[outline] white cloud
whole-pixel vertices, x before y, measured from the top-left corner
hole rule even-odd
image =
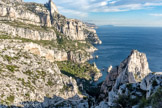
[[[145,3],[144,6],[162,6],[162,3]]]
[[[114,4],[119,1],[110,1],[109,4]]]
[[[75,10],[67,9],[63,7],[58,6],[58,8],[61,12],[65,14],[69,14],[73,16],[83,18],[83,17],[87,17],[88,15],[88,13]]]
[[[101,2],[101,6],[106,6],[107,4],[107,2],[103,1],[105,2]]]
[[[52,0],[55,2],[59,9],[59,12],[61,12],[61,14],[67,15],[73,17],[73,16],[82,17],[88,17],[88,14],[92,12],[119,12],[135,10],[146,9],[151,7],[152,8],[156,7],[157,6],[162,6],[162,0]],[[34,1],[32,0],[24,0],[27,1]],[[45,2],[45,0],[41,0],[43,2]],[[39,0],[35,0],[37,1]],[[155,14],[154,16],[156,16]],[[47,1],[49,0],[46,0]]]
[[[154,14],[149,14],[149,15],[158,17],[162,17],[162,14],[156,13]]]
[[[148,7],[162,6],[162,0],[76,0],[60,0],[58,1],[54,0],[57,6],[63,7],[65,8],[59,8],[59,11],[64,14],[65,13],[71,14],[73,15],[75,14],[76,16],[87,17],[89,12],[118,12],[127,11],[143,9],[150,8]]]
[[[98,8],[91,11],[95,12],[120,12],[134,10],[142,9],[144,7],[140,4],[129,4],[127,5],[123,5],[113,6],[109,6]]]

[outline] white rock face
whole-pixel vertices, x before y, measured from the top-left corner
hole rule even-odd
[[[102,43],[101,40],[100,41],[97,35],[95,30],[88,27],[82,22],[78,20],[74,19],[66,19],[65,17],[58,14],[55,17],[53,24],[56,28],[56,29],[70,38],[70,39],[75,40],[83,40],[81,41],[88,39],[91,43],[96,44],[100,44]]]
[[[0,1],[1,6],[0,7],[0,19],[3,20],[13,21],[14,20],[28,24],[31,24],[39,26],[44,26],[44,25],[48,27],[50,27],[51,26],[50,13],[43,5],[39,5],[30,3],[26,3],[6,4],[2,2],[2,4]],[[43,14],[40,14],[41,13]]]
[[[67,61],[68,60],[68,56],[66,52],[64,51],[56,50],[58,49],[51,50],[44,48],[41,46],[37,44],[32,43],[28,44],[30,43],[27,43],[24,48],[25,50],[37,55],[41,57],[45,57],[47,60],[52,62],[57,61]]]
[[[111,70],[106,79],[103,83],[101,87],[101,91],[103,94],[101,94],[101,97],[104,97],[104,95],[105,94],[109,94],[109,104],[111,105],[114,99],[117,94],[118,89],[121,84],[132,83],[136,83],[141,81],[146,76],[151,72],[149,68],[146,56],[144,53],[141,53],[136,50],[133,50],[128,58],[123,61],[119,66],[112,69]]]
[[[78,63],[84,63],[89,60],[93,58],[92,54],[91,56],[90,53],[86,53],[90,55],[85,55],[85,53],[81,51],[80,52],[79,50],[75,52],[71,51],[68,52],[68,60]]]
[[[49,0],[49,4],[52,17],[53,15],[54,17],[55,12],[59,13],[57,8],[53,1],[51,0]]]
[[[106,72],[110,73],[113,68],[112,65],[108,67],[108,71]]]
[[[102,86],[101,90],[105,91],[104,90],[105,88],[103,87],[108,86],[113,86],[117,87],[120,85],[118,84],[129,83],[135,83],[140,81],[147,75],[151,72],[149,68],[146,56],[144,53],[141,53],[136,50],[133,50],[128,58],[123,61],[119,66],[112,69],[111,70],[105,81]]]
[[[6,32],[7,34],[11,34],[11,36],[25,38],[35,40],[56,40],[57,38],[56,33],[53,31],[46,31],[38,30],[34,30],[34,27],[33,29],[29,29],[24,27],[16,27],[9,24],[5,24],[5,22],[1,23],[0,21],[0,31],[2,32]]]
[[[21,2],[17,3],[10,3],[10,2],[7,4],[3,2],[0,2],[0,20],[3,21],[15,21],[20,22],[25,24],[29,24],[37,26],[53,27],[66,36],[70,39],[73,40],[84,40],[84,42],[87,38],[91,43],[96,44],[100,44],[102,43],[99,39],[97,35],[95,30],[90,28],[87,26],[82,22],[78,20],[72,19],[68,19],[58,13],[58,10],[56,6],[52,1],[53,0],[49,0],[48,4],[45,6],[41,4],[31,3],[25,3]],[[25,30],[24,33],[22,34],[25,34]],[[47,34],[46,38],[48,36]],[[38,37],[37,35],[36,37]]]

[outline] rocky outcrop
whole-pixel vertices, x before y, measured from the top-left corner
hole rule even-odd
[[[43,28],[37,27],[28,26],[19,24],[20,23],[14,22],[0,22],[0,32],[4,32],[14,37],[18,37],[25,38],[33,40],[56,40],[57,38],[56,33],[53,31],[55,30],[45,31]],[[17,23],[17,28],[16,26],[15,28],[16,24]]]
[[[78,63],[83,63],[93,58],[93,56],[88,53],[84,52],[78,50],[78,51],[73,52],[75,51],[70,51],[66,54],[68,54],[68,60]],[[87,54],[88,54],[88,55],[87,56]]]
[[[53,24],[57,30],[69,37],[70,39],[75,40],[82,40],[82,41],[87,39],[88,40],[93,44],[100,44],[102,43],[101,40],[100,41],[97,35],[95,30],[88,27],[82,22],[78,20],[74,19],[68,19],[63,16],[59,14],[56,14],[53,19]]]
[[[56,48],[52,50],[48,49],[36,44],[32,43],[28,44],[30,43],[27,43],[24,48],[25,50],[30,52],[41,57],[45,57],[47,60],[52,62],[57,61],[67,61],[68,60],[68,56],[66,52],[67,51],[63,51],[56,49]]]
[[[161,94],[162,92],[160,91],[162,86],[162,73],[160,72],[151,72],[149,68],[146,56],[144,53],[141,53],[136,50],[133,50],[128,58],[123,61],[120,65],[114,68],[113,69],[111,65],[108,71],[109,73],[106,79],[103,83],[101,87],[101,90],[100,99],[104,101],[102,101],[95,107],[98,108],[120,107],[127,108],[138,108],[142,107],[144,108],[148,107],[152,108],[153,106],[160,107],[161,105],[161,98],[155,99],[155,93],[156,95],[156,96]],[[151,103],[152,102],[150,101],[158,103],[157,104]],[[142,103],[147,102],[151,104]]]
[[[144,53],[141,53],[136,50],[133,50],[128,58],[123,61],[120,65],[112,69],[108,75],[106,79],[102,85],[101,90],[102,92],[106,93],[106,92],[110,86],[111,89],[111,87],[118,88],[119,85],[125,83],[135,83],[140,81],[147,75],[151,72],[149,68],[149,67],[146,56]]]
[[[51,15],[52,16],[56,15],[55,14],[55,13],[59,13],[57,8],[56,5],[51,1],[53,0],[49,0],[49,3],[48,4],[50,9]]]
[[[102,44],[102,42],[98,37],[96,33],[96,30],[92,29],[86,27],[84,30],[84,34],[85,34],[88,40],[94,44]]]
[[[136,83],[140,82],[144,78],[151,72],[149,68],[146,56],[144,53],[141,53],[136,50],[133,50],[128,58],[123,61],[120,65],[112,69],[108,75],[106,79],[103,83],[101,87],[101,92],[104,93],[100,95],[102,99],[106,95],[104,94],[108,94],[109,104],[112,104],[119,88],[122,84],[132,83]]]
[[[98,68],[96,64],[97,63],[93,63],[93,66],[94,70],[98,71],[97,72],[94,76],[94,81],[98,81],[101,76],[102,78],[102,74]]]

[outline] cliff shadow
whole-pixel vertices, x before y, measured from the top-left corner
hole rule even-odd
[[[91,96],[97,98],[98,98],[100,90],[100,87],[98,86],[94,86],[91,80],[88,80],[84,78],[81,78],[77,77],[74,75],[65,71],[61,70],[61,73],[68,76],[69,77],[71,77],[75,79],[77,83],[78,88],[79,90],[83,95],[87,93]]]
[[[87,108],[86,105],[88,104],[84,104],[86,100],[86,102],[89,100],[84,99],[84,100],[78,97],[80,96],[76,95],[73,97],[67,99],[61,98],[63,97],[59,97],[55,95],[52,97],[54,98],[44,97],[44,101],[43,102],[33,101],[26,101],[19,103],[16,105],[14,106],[13,104],[12,106],[0,104],[0,108],[58,108],[69,107],[76,106],[73,108],[78,108],[76,107],[80,104],[78,103],[81,103],[83,107]],[[20,106],[21,105],[23,106]]]

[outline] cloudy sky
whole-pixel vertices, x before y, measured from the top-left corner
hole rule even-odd
[[[53,0],[54,2],[57,6],[60,13],[68,17],[69,18],[76,18],[85,21],[94,23],[98,25],[108,25],[127,26],[161,26],[162,28],[162,0]],[[45,3],[49,0],[23,0],[26,2],[32,2]]]

